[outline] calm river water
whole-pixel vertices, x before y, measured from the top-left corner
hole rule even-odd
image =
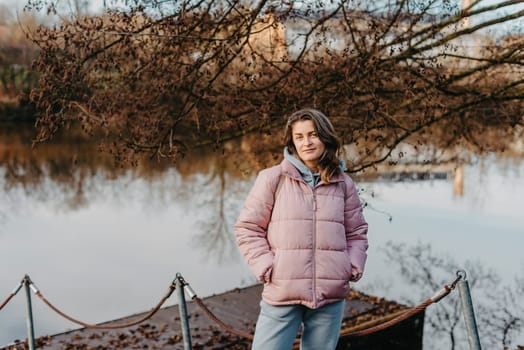
[[[88,322],[100,322],[148,310],[158,302],[178,271],[201,297],[256,283],[236,250],[232,225],[256,174],[247,166],[216,153],[185,158],[175,167],[164,166],[156,169],[141,167],[130,170],[114,170],[107,159],[90,162],[79,146],[48,145],[32,151],[4,135],[0,151],[0,303],[16,287],[26,273],[48,299],[73,317]],[[517,344],[524,345],[524,332],[511,330],[503,340],[503,328],[514,318],[518,329],[523,329],[524,310],[524,219],[522,203],[524,196],[524,164],[521,158],[474,157],[464,167],[463,195],[454,195],[452,171],[436,169],[437,174],[423,179],[389,174],[375,180],[356,180],[364,201],[368,204],[364,212],[370,224],[369,238],[370,242],[369,258],[365,277],[354,287],[364,292],[410,304],[420,303],[453,278],[457,269],[464,268],[468,273],[480,327],[480,335],[485,348],[501,348],[504,341],[514,350]],[[452,349],[449,335],[453,327],[442,320],[440,331],[430,323],[445,314],[458,317],[456,292],[427,311],[424,349]],[[0,346],[26,337],[25,299],[23,289],[0,313]],[[38,298],[33,298],[33,310],[37,335],[53,334],[77,327],[50,311]],[[457,349],[468,349],[461,317],[454,332]]]

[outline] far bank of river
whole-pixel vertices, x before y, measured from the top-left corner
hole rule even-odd
[[[34,109],[31,105],[24,103],[11,103],[1,102],[0,98],[0,123],[11,122],[21,123],[23,125],[29,123],[34,123],[36,119],[35,118],[35,113]]]

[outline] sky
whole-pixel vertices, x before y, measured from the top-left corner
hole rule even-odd
[[[3,6],[1,5],[5,5],[9,11],[13,14],[17,12],[21,12],[26,4],[27,4],[27,0],[0,0],[0,10],[4,10]],[[89,4],[90,11],[96,11],[96,9],[101,8],[103,3],[103,0],[86,0]],[[63,0],[60,2],[64,3],[67,3],[67,0]]]
[[[524,24],[524,19],[521,19],[493,27],[492,33],[501,34],[511,31],[518,31],[523,32]],[[5,11],[6,7],[11,13],[11,17],[16,19],[15,12],[17,11],[21,11],[28,0],[0,0],[0,11]],[[89,12],[95,12],[101,8],[104,3],[104,0],[81,0],[79,1],[89,3]],[[520,11],[524,10],[524,3],[503,9],[504,13]],[[504,0],[486,0],[481,3],[487,5],[491,5],[502,2]],[[59,2],[66,4],[69,1],[73,4],[73,0],[60,0]],[[475,18],[472,23],[475,24]],[[488,16],[492,18],[492,15]]]

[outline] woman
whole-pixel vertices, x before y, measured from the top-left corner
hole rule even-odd
[[[278,165],[261,171],[245,202],[235,226],[236,237],[239,248],[253,273],[264,286],[262,294],[261,309],[256,326],[252,349],[284,350],[291,349],[299,329],[302,324],[301,350],[335,349],[338,340],[344,307],[344,300],[349,294],[349,281],[359,281],[364,270],[368,247],[367,234],[368,226],[363,216],[361,203],[352,180],[343,172],[344,164],[338,157],[340,145],[329,119],[320,111],[313,109],[304,109],[293,113],[287,122],[284,139],[284,160]]]

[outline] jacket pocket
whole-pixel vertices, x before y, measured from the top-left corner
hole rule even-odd
[[[278,267],[278,261],[279,263],[281,253],[280,252],[277,248],[274,252],[275,253],[274,256],[271,275],[269,281],[271,284],[272,279],[276,277],[278,277],[279,273],[278,272],[279,268]]]
[[[348,251],[345,251],[345,265],[344,263],[345,269],[345,274],[346,272],[345,280],[350,281],[352,274],[352,266],[350,256]]]

